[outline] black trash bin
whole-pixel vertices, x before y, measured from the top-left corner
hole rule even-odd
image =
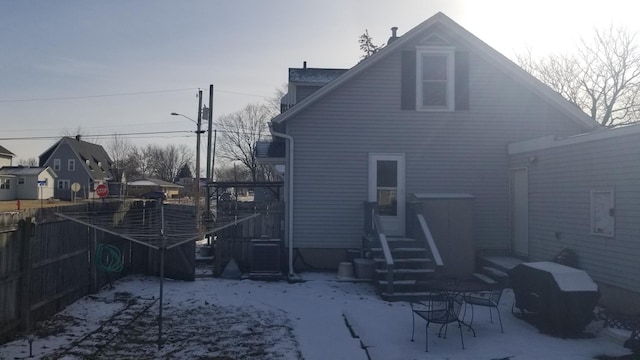
[[[599,292],[597,286],[585,271],[552,262],[531,262],[521,264],[512,269],[509,274],[515,297],[515,306],[521,310],[531,314],[535,319],[534,323],[541,331],[563,337],[574,336],[582,332],[586,326],[593,318],[593,310],[599,300]]]

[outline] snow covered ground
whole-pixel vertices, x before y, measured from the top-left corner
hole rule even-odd
[[[461,349],[458,328],[451,327],[447,339],[437,337],[438,326],[430,326],[428,357],[425,353],[425,322],[417,322],[415,343],[410,341],[412,320],[409,304],[405,302],[390,303],[381,300],[369,284],[336,280],[335,274],[306,273],[301,275],[306,281],[298,283],[231,280],[209,278],[188,282],[166,280],[164,284],[163,347],[157,348],[159,282],[155,278],[137,275],[116,282],[113,289],[106,288],[98,294],[86,297],[70,306],[50,320],[37,325],[32,333],[0,347],[0,359],[28,358],[31,339],[33,359],[124,359],[128,358],[145,359],[370,359],[384,360],[403,359],[588,359],[599,355],[616,356],[628,354],[629,350],[612,341],[593,326],[595,338],[563,339],[541,334],[534,327],[512,315],[513,293],[508,289],[500,302],[505,333],[501,334],[498,322],[490,323],[487,309],[476,309],[474,324],[477,338],[464,331],[465,349]]]

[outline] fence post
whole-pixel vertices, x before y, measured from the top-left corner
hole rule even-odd
[[[31,330],[31,282],[32,260],[32,256],[31,252],[32,248],[31,244],[32,240],[32,226],[31,217],[27,217],[25,220],[21,221],[21,231],[20,235],[21,239],[21,258],[20,262],[22,266],[20,306],[21,318],[21,325],[24,330]]]
[[[90,269],[89,278],[90,284],[90,292],[94,294],[98,292],[98,288],[99,288],[98,284],[97,269],[97,229],[93,228],[93,238],[90,238],[89,245],[89,249]],[[89,236],[91,236],[91,227],[89,230]]]

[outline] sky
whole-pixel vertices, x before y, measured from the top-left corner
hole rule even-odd
[[[309,67],[350,68],[360,60],[358,37],[367,29],[376,44],[386,43],[392,26],[397,26],[399,36],[440,11],[509,58],[528,49],[535,55],[569,51],[582,37],[590,37],[595,26],[622,25],[640,33],[640,23],[636,19],[640,4],[632,0],[553,0],[526,1],[514,0],[353,0],[331,1],[292,0],[265,1],[261,0],[122,0],[100,1],[61,0],[0,0],[0,144],[17,155],[15,160],[37,157],[64,134],[74,134],[79,130],[91,140],[106,146],[112,134],[145,133],[128,137],[135,145],[176,143],[195,148],[195,124],[183,117],[169,115],[174,112],[197,119],[197,89],[204,89],[204,104],[208,103],[210,83],[214,85],[213,107],[214,125],[216,117],[238,111],[248,104],[265,102],[286,84],[289,67],[301,67],[306,60]]]
[[[408,302],[388,302],[381,300],[371,284],[338,279],[334,273],[300,273],[305,282],[235,280],[207,277],[191,282],[165,280],[163,286],[163,348],[157,349],[158,328],[154,317],[158,314],[159,283],[157,278],[139,275],[131,275],[116,282],[112,288],[105,286],[99,293],[84,297],[60,312],[49,322],[36,325],[31,336],[33,359],[50,358],[76,359],[79,353],[92,358],[188,359],[220,357],[237,359],[376,360],[400,360],[425,359],[425,322],[416,319],[415,340],[411,343],[412,313]],[[630,336],[630,332],[603,330],[601,322],[592,322],[584,331],[592,336],[565,339],[539,333],[536,328],[511,314],[514,297],[511,289],[506,289],[500,301],[500,309],[504,330],[502,334],[494,312],[492,324],[487,308],[474,308],[473,328],[477,337],[463,329],[464,351],[456,325],[450,325],[447,338],[438,338],[438,324],[429,325],[429,359],[511,359],[526,360],[549,359],[577,360],[592,359],[598,355],[619,356],[629,354],[629,350],[614,341]],[[29,356],[28,336],[21,336],[16,340],[0,346],[0,359],[20,359]],[[463,317],[470,324],[469,310]]]

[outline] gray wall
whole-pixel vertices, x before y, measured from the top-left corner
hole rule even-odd
[[[61,199],[71,199],[71,190],[59,190],[57,187],[58,180],[70,180],[70,185],[76,182],[80,184],[81,188],[75,195],[79,197],[85,197],[90,179],[85,169],[84,165],[73,150],[66,142],[62,142],[43,166],[49,166],[56,173],[57,177],[54,183],[54,197]],[[75,159],[75,171],[68,171],[68,159]],[[58,171],[54,167],[54,159],[61,159],[61,167]]]
[[[555,133],[568,134],[583,132],[583,128],[514,81],[499,69],[471,52],[469,58],[470,110],[449,112],[401,111],[401,55],[397,51],[306,109],[287,122],[287,132],[295,138],[294,239],[295,247],[326,248],[358,248],[363,229],[363,201],[367,200],[368,174],[368,153],[406,153],[406,194],[417,192],[448,192],[467,193],[475,196],[475,240],[478,248],[507,248],[509,243],[508,202],[508,162],[506,148],[508,143]],[[406,49],[416,49],[414,43]]]
[[[636,133],[564,146],[517,154],[511,157],[511,167],[525,167],[530,157],[535,156],[536,161],[528,165],[529,187],[529,252],[531,260],[549,260],[564,248],[570,248],[578,254],[580,265],[596,281],[634,291],[640,292],[640,267],[638,260],[640,253],[640,244],[638,237],[640,230],[640,134]],[[591,190],[614,189],[615,231],[614,237],[607,237],[591,234]]]

